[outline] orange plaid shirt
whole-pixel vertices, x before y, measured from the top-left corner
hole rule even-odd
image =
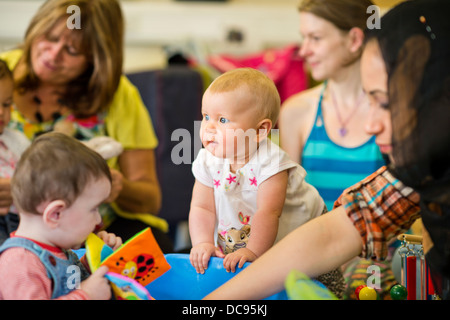
[[[416,219],[420,217],[419,194],[411,188],[406,186],[392,175],[384,166],[362,181],[347,189],[343,193],[335,203],[333,207],[343,205],[347,214],[359,232],[363,242],[363,249],[361,257],[379,260],[383,260],[387,257],[388,251],[388,246],[387,242],[396,235],[408,230]]]

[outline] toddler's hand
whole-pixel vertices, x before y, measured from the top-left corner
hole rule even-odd
[[[118,249],[122,244],[122,240],[121,238],[116,236],[115,234],[106,232],[107,231],[101,231],[97,233],[97,236],[105,242],[105,244],[112,248],[114,251]]]
[[[105,275],[108,271],[108,268],[105,266],[101,266],[90,276],[85,280],[81,282],[80,286],[83,291],[85,291],[92,300],[109,300],[111,297],[111,289],[108,281]]]
[[[251,262],[255,260],[256,260],[257,256],[250,250],[246,248],[241,248],[234,252],[226,255],[223,262],[224,266],[228,273],[230,271],[234,273],[236,270],[237,263],[239,268],[242,268],[245,262]]]
[[[190,255],[190,259],[191,263],[198,273],[203,274],[207,268],[209,260],[211,256],[224,257],[224,255],[220,249],[216,248],[213,244],[209,243],[201,243],[194,246],[191,250]]]

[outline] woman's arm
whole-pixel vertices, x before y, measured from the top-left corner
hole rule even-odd
[[[290,159],[298,163],[301,159],[303,144],[300,133],[300,128],[301,124],[299,122],[301,118],[298,117],[296,108],[292,105],[288,105],[282,107],[280,114],[279,121],[278,121],[280,133],[280,145],[285,152],[289,155]]]
[[[336,268],[359,254],[362,249],[362,241],[359,233],[347,216],[343,207],[339,207],[332,211],[312,220],[293,231],[250,265],[226,283],[204,298],[207,299],[263,299],[283,290],[286,277],[291,270],[298,270],[313,278]],[[245,283],[245,291],[241,287],[241,283]]]
[[[138,149],[132,150],[126,149],[119,157],[119,164],[120,170],[123,176],[121,185],[116,187],[121,189],[119,194],[115,201],[121,209],[131,212],[144,213],[148,212],[153,214],[157,214],[161,205],[161,192],[157,176],[154,151],[149,149]],[[113,180],[113,189],[115,188]]]
[[[115,180],[112,185],[114,189],[111,195],[118,194],[117,198],[112,200],[124,211],[132,213],[146,213],[157,214],[161,206],[161,193],[156,170],[156,161],[154,150],[158,143],[149,114],[141,98],[139,91],[129,80],[126,76],[122,76],[114,98],[110,105],[105,120],[106,131],[108,136],[122,144],[124,150],[118,158],[117,163],[108,161],[113,170]]]
[[[283,104],[281,108],[278,124],[280,132],[280,144],[282,148],[289,156],[294,161],[301,164],[302,151],[314,124],[317,108],[317,103],[319,99],[320,89],[318,86],[311,89],[303,91],[288,98]]]

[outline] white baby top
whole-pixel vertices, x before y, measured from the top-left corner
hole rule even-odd
[[[22,132],[8,128],[4,128],[3,134],[0,134],[0,177],[11,178],[14,172],[16,165],[19,160],[21,155],[30,144],[30,142],[27,138]]]
[[[288,155],[274,143],[267,139],[260,144],[256,154],[240,169],[236,173],[230,172],[230,162],[226,159],[221,159],[214,156],[204,148],[200,150],[192,166],[192,170],[196,180],[209,187],[214,188],[216,215],[216,230],[215,235],[217,243],[226,254],[246,246],[251,229],[252,218],[257,209],[257,195],[258,187],[268,178],[284,170],[288,170],[289,175],[285,202],[279,222],[279,227],[276,242],[281,239],[290,232],[306,222],[322,214],[324,209],[324,202],[315,188],[304,180],[306,172],[300,165],[289,159]]]
[[[3,132],[0,136],[0,177],[5,178],[11,178],[15,170],[17,164],[22,154],[30,144],[30,142],[27,138],[22,132],[8,128],[4,128]],[[17,213],[17,210],[13,204],[9,210],[10,212]]]

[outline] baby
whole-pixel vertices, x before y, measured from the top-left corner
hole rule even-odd
[[[200,131],[203,146],[193,164],[192,169],[196,180],[194,185],[189,220],[189,227],[192,244],[190,260],[197,272],[204,273],[211,256],[224,257],[224,266],[227,271],[235,272],[236,266],[242,267],[244,263],[253,261],[265,252],[275,243],[300,225],[322,214],[325,209],[324,202],[315,188],[304,181],[306,173],[302,167],[289,159],[286,153],[271,141],[268,137],[277,120],[280,109],[280,98],[274,82],[261,72],[251,68],[243,68],[230,71],[217,78],[205,92],[202,103],[202,121]]]
[[[0,245],[8,237],[10,232],[14,231],[17,227],[19,219],[15,208],[12,204],[12,199],[10,195],[10,180],[14,172],[17,163],[24,150],[29,146],[30,142],[22,132],[7,128],[10,119],[13,102],[13,93],[14,87],[12,74],[4,61],[0,59],[0,151],[0,240]]]
[[[95,230],[101,219],[98,209],[99,205],[109,196],[111,188],[111,177],[109,167],[100,155],[75,139],[64,134],[54,132],[40,135],[23,154],[16,168],[11,183],[11,190],[14,202],[19,211],[20,223],[17,230],[0,248],[0,299],[110,299],[111,290],[105,277],[106,267],[99,268],[91,276],[77,257],[70,249],[78,249],[83,245],[88,235]],[[111,234],[103,232],[98,234],[106,244],[117,250],[123,241]],[[79,277],[78,286],[69,281],[75,277]]]

